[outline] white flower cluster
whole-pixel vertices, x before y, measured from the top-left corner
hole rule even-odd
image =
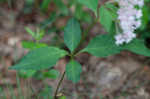
[[[115,36],[116,44],[119,45],[123,44],[124,43],[129,43],[132,39],[136,37],[136,34],[134,33],[135,29],[139,28],[141,24],[142,11],[141,8],[142,8],[144,4],[144,0],[117,0],[118,3],[120,8],[119,9],[117,13],[118,13],[118,19],[120,23],[119,24],[122,31],[122,33],[120,33]],[[138,9],[136,8],[137,6],[138,8]]]

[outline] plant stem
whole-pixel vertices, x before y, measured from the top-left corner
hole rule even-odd
[[[58,83],[57,88],[56,86],[56,90],[54,94],[54,99],[57,99],[57,96],[59,88],[65,76],[65,70],[59,82]]]

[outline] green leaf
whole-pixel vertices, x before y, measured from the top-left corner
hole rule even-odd
[[[118,16],[117,12],[118,10],[118,9],[115,5],[110,3],[106,3],[105,6],[111,14],[114,21],[115,20],[116,20]]]
[[[46,85],[40,92],[38,95],[39,99],[53,99],[53,98],[52,95],[53,97],[52,93],[53,95],[53,90],[51,86]]]
[[[113,18],[112,14],[105,6],[101,6],[100,9],[100,19],[99,20],[100,22],[107,32],[110,32],[113,22]]]
[[[97,10],[98,4],[98,0],[78,0],[80,3],[86,6],[93,11],[94,11],[94,12],[97,16]]]
[[[62,13],[65,15],[69,14],[67,13],[69,12],[67,7],[62,0],[54,0],[54,2],[61,12]]]
[[[64,33],[64,41],[67,46],[70,50],[72,53],[74,50],[78,45],[80,41],[81,37],[81,31],[79,22],[75,19],[73,18],[71,18],[68,22],[65,28]]]
[[[124,45],[123,48],[124,49],[132,52],[137,54],[146,56],[150,56],[150,49],[148,49],[145,45],[144,41],[139,39],[134,39],[131,43],[127,44]]]
[[[66,73],[67,79],[73,81],[71,82],[77,83],[80,79],[80,75],[82,71],[82,67],[81,66],[77,61],[73,60],[71,60],[66,66]]]
[[[67,99],[66,96],[62,96],[57,99]]]
[[[0,3],[6,2],[6,0],[0,0]]]
[[[49,78],[54,79],[58,78],[60,73],[58,73],[60,72],[54,69],[52,69],[47,72],[43,72],[43,76],[46,78]]]
[[[44,12],[48,10],[48,7],[51,1],[52,0],[43,0],[42,4],[41,5],[41,10]]]
[[[76,6],[75,13],[74,13],[76,18],[79,20],[84,21],[89,23],[93,20],[92,19],[91,15],[87,12],[83,10],[83,6],[81,4],[77,4]]]
[[[22,10],[24,14],[31,14],[34,7],[34,1],[36,0],[25,0],[23,9]],[[9,1],[13,1],[11,0],[10,0]],[[12,3],[13,3],[14,2],[12,2]],[[7,0],[7,1],[8,1],[8,0]]]
[[[28,33],[33,37],[35,37],[35,32],[33,32],[30,28],[26,27],[25,28],[25,29],[27,32]]]
[[[37,48],[46,47],[48,46],[44,43],[36,43],[28,41],[22,41],[22,44],[23,48],[24,48],[32,50]]]
[[[40,29],[38,28],[37,27],[36,32],[33,32],[30,28],[26,27],[25,29],[27,32],[28,33],[36,40],[38,41],[42,39],[45,33],[44,29]]]
[[[120,52],[121,48],[115,44],[115,41],[111,35],[100,35],[92,39],[86,48],[81,51],[82,52],[87,52],[95,56],[99,57],[103,57],[110,56],[114,54],[116,54]]]
[[[18,73],[20,74],[18,75],[24,78],[28,78],[33,76],[36,72],[35,70],[20,70]]]
[[[19,69],[26,70],[40,70],[49,68],[53,67],[60,58],[64,57],[67,53],[66,51],[59,49],[55,47],[44,47],[40,48],[33,50],[30,52],[25,56],[23,58],[20,62],[12,67],[10,68],[12,69],[21,70]]]
[[[34,37],[36,41],[39,41],[44,37],[45,31],[46,30],[42,29],[37,28],[36,30],[36,34],[35,37]]]
[[[149,22],[149,17],[150,13],[149,15],[150,10],[148,6],[143,6],[142,11],[143,17],[142,15],[141,21],[142,19],[142,24],[140,28],[140,30],[144,30],[147,26],[147,25]]]
[[[46,19],[39,24],[39,27],[42,29],[44,29],[48,27],[48,26],[52,26],[51,25],[55,20],[56,22],[56,18],[59,16],[54,12],[52,12],[50,16],[48,16],[50,17]]]
[[[68,0],[68,6],[70,7],[78,3],[78,1],[76,0]]]

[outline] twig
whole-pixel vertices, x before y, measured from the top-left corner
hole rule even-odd
[[[57,96],[59,88],[65,76],[65,70],[56,88],[56,90],[54,94],[54,99],[57,99]]]

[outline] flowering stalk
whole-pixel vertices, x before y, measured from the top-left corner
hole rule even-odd
[[[141,10],[144,4],[144,0],[115,0],[117,1],[119,5],[119,9],[117,13],[118,15],[118,20],[120,21],[119,25],[122,30],[123,31],[119,31],[115,37],[116,43],[118,45],[120,45],[124,43],[128,43],[136,37],[136,33],[135,35],[134,31],[141,26],[141,20],[142,14],[142,10]]]

